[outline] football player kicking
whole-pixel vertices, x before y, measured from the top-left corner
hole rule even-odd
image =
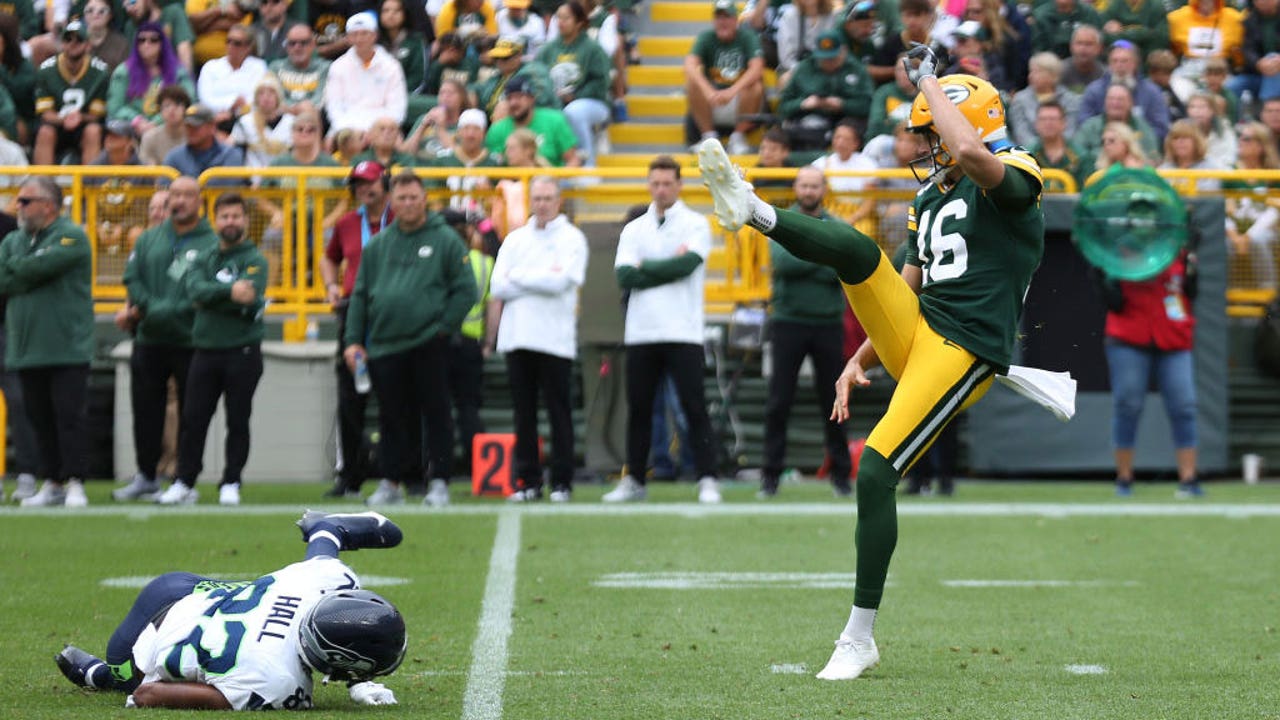
[[[897,536],[895,485],[955,415],[981,397],[990,387],[994,374],[1008,368],[1025,292],[1043,251],[1040,169],[1031,155],[1007,141],[1003,109],[996,89],[987,81],[968,75],[935,76],[936,60],[927,48],[917,46],[904,61],[919,92],[911,109],[909,128],[926,139],[930,151],[911,165],[924,186],[915,196],[907,224],[915,239],[900,275],[873,239],[847,226],[814,219],[764,203],[739,176],[717,142],[702,142],[698,158],[721,224],[732,231],[748,223],[802,259],[834,267],[843,283],[849,303],[869,335],[838,379],[833,419],[846,420],[849,389],[870,383],[865,372],[879,362],[899,382],[886,411],[869,436],[857,473],[856,578],[851,615],[818,679],[853,680],[880,661],[872,630]]]
[[[396,525],[378,513],[334,514],[307,512],[297,523],[307,544],[306,559],[249,582],[224,582],[181,571],[164,574],[147,584],[108,643],[105,661],[69,644],[54,659],[62,673],[78,687],[129,692],[126,707],[158,707],[184,709],[299,710],[312,707],[312,671],[348,683],[351,700],[366,705],[396,704],[392,691],[371,679],[392,673],[401,663],[406,649],[405,622],[394,606],[377,594],[360,589],[359,577],[338,558],[340,550],[395,547],[403,537]]]

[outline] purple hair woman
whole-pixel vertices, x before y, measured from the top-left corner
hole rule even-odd
[[[144,22],[138,27],[129,57],[113,71],[108,91],[108,118],[126,120],[132,123],[139,136],[160,122],[159,107],[156,97],[162,87],[176,84],[182,86],[190,96],[195,97],[195,89],[190,75],[184,67],[160,23]]]

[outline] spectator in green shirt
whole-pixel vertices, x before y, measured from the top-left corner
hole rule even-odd
[[[546,159],[554,167],[581,167],[582,161],[577,144],[577,138],[561,111],[549,108],[535,107],[531,84],[527,78],[517,76],[508,82],[504,91],[510,115],[494,123],[487,132],[485,144],[491,153],[500,153],[504,151],[507,137],[518,128],[527,128],[538,137],[538,154]]]
[[[731,127],[732,131],[726,149],[730,154],[739,155],[751,152],[745,135],[757,126],[754,117],[763,109],[764,91],[763,75],[764,58],[759,39],[753,31],[739,26],[737,4],[732,0],[716,0],[714,7],[713,28],[699,34],[684,62],[685,87],[693,122],[702,139],[719,137],[719,127]]]

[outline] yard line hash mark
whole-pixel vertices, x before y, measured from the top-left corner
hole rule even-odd
[[[1105,666],[1092,664],[1068,664],[1064,669],[1069,673],[1077,675],[1100,675],[1108,672]]]
[[[521,530],[521,516],[517,511],[509,511],[498,513],[498,520],[476,637],[472,647],[472,662],[464,695],[463,720],[500,720],[503,714],[502,698],[507,674],[508,641],[512,631],[512,618]]]

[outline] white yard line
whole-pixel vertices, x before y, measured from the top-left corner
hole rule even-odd
[[[445,508],[433,508],[416,505],[392,506],[378,509],[394,517],[413,515],[493,515],[511,511],[536,515],[597,516],[682,516],[692,518],[727,516],[758,516],[799,517],[821,516],[854,517],[854,506],[847,503],[728,503],[712,506],[690,503],[651,503],[612,505],[585,502],[566,505],[535,505],[513,509],[497,500],[490,504],[455,504]],[[1280,504],[1239,504],[1019,503],[905,503],[897,506],[899,516],[986,517],[1226,517],[1233,518],[1280,517]],[[0,507],[0,517],[60,517],[83,516],[123,517],[132,521],[145,521],[160,516],[224,515],[248,516],[300,515],[306,505],[244,505],[232,508],[209,505],[169,507],[105,504],[81,509]],[[345,511],[358,506],[334,506],[324,508],[331,511]]]
[[[1085,664],[1071,664],[1064,667],[1067,672],[1076,675],[1097,675],[1106,674],[1108,671],[1106,667],[1101,665]]]
[[[1078,587],[1099,587],[1110,586],[1133,587],[1140,586],[1137,581],[1077,580],[1022,580],[1006,579],[1002,580],[988,579],[953,579],[940,581],[944,587],[957,588],[1055,588]]]
[[[464,695],[463,720],[500,720],[503,714],[502,698],[507,674],[508,641],[512,631],[512,619],[516,582],[516,573],[521,531],[521,516],[519,512],[508,510],[499,514],[476,637],[472,647],[472,662]]]

